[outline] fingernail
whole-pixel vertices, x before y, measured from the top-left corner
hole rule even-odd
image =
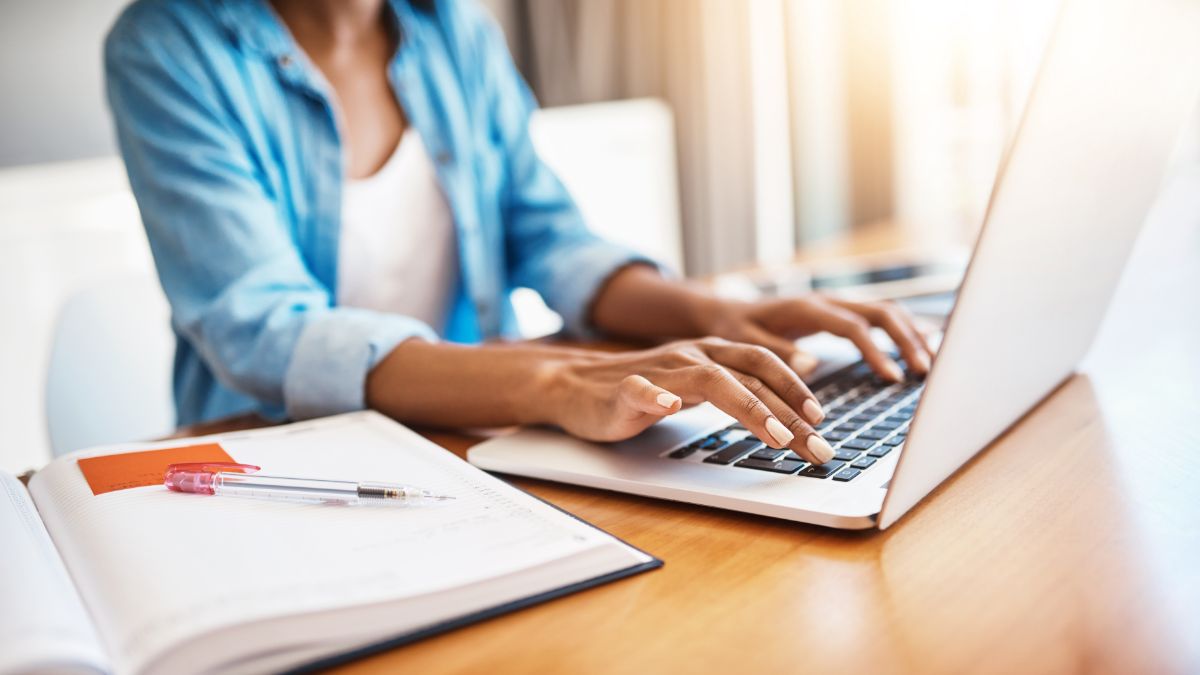
[[[656,403],[666,409],[673,409],[676,403],[680,402],[681,399],[677,396],[667,392],[662,392],[656,396]]]
[[[776,444],[775,447],[784,448],[794,439],[794,434],[787,429],[779,420],[774,417],[769,417],[766,421],[765,426],[768,433],[774,440]]]
[[[896,363],[892,361],[887,361],[884,368],[885,373],[889,379],[899,382],[904,380],[904,373]]]
[[[834,452],[831,446],[820,436],[814,433],[809,436],[806,442],[806,446],[811,453],[823,464],[831,460],[834,456]]]
[[[928,372],[931,366],[929,358],[923,353],[918,353],[914,361],[914,365],[917,370],[921,372]]]
[[[802,412],[807,420],[813,424],[818,424],[824,419],[825,415],[820,405],[812,399],[807,399],[802,406]]]
[[[803,374],[807,374],[813,371],[819,364],[819,360],[810,354],[802,352],[797,352],[789,360],[791,367],[798,373]]]

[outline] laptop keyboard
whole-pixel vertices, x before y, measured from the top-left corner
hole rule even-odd
[[[696,461],[744,470],[755,470],[844,482],[852,481],[868,470],[881,458],[902,449],[913,413],[924,386],[923,381],[909,380],[899,383],[891,383],[878,378],[865,363],[861,362],[829,376],[813,393],[823,402],[826,419],[815,428],[834,447],[835,457],[821,466],[810,464],[788,449],[771,448],[757,439],[737,423],[667,452],[665,456],[672,459]]]

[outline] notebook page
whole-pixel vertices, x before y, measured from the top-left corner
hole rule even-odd
[[[443,622],[522,600],[651,561],[650,557],[613,539],[612,545],[594,548],[558,561],[524,569],[505,576],[477,582],[438,593],[317,613],[293,615],[225,629],[190,642],[170,652],[171,656],[152,663],[146,675],[178,675],[177,662],[201,664],[201,672],[219,672],[225,675],[248,675],[283,672],[332,655],[342,654],[390,640]],[[256,643],[263,634],[290,638],[284,649],[239,651],[234,659],[229,647]]]
[[[94,672],[107,670],[108,662],[86,611],[23,485],[12,475],[0,471],[0,673],[45,672],[52,669],[61,672]]]
[[[501,482],[376,413],[367,412],[215,438],[236,461],[256,464],[269,474],[410,483],[459,498],[435,506],[370,508],[314,505],[172,493],[157,485],[92,495],[73,456],[57,460],[38,474],[30,487],[52,534],[93,615],[118,672],[136,672],[172,645],[230,624],[422,595],[496,577],[603,546],[616,540]],[[169,444],[126,446],[124,450],[192,444],[194,440]],[[112,454],[112,448],[83,454]]]

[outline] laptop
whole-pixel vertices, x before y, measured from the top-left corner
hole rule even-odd
[[[632,439],[616,443],[591,443],[551,429],[527,429],[482,443],[469,450],[470,463],[487,470],[685,502],[844,529],[888,528],[938,485],[1069,378],[1091,344],[1141,226],[1155,197],[1178,133],[1195,106],[1200,79],[1200,2],[1185,0],[1069,0],[1064,3],[1018,129],[996,179],[984,222],[929,376],[892,385],[878,379],[862,363],[852,363],[810,384],[828,414],[819,429],[838,454],[829,464],[812,466],[793,454],[765,447],[727,416],[706,403],[680,412]]]

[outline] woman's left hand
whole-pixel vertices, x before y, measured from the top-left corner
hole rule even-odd
[[[910,313],[895,303],[887,302],[858,303],[814,293],[798,297],[745,303],[728,301],[719,302],[710,311],[708,330],[710,334],[733,341],[761,345],[776,353],[802,376],[810,375],[818,363],[817,359],[797,348],[794,341],[803,336],[825,331],[852,341],[875,372],[886,380],[901,381],[905,376],[899,365],[874,343],[870,335],[871,327],[883,329],[896,345],[911,372],[920,376],[928,373],[934,352],[926,334],[928,330],[918,325]]]

